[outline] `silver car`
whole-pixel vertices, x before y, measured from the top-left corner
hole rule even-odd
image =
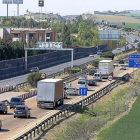
[[[87,81],[85,80],[79,80],[77,84],[77,88],[79,91],[79,88],[83,87],[88,88]]]
[[[4,115],[4,113],[7,114],[7,109],[8,111],[7,104],[6,106],[4,102],[0,102],[0,113],[1,111]]]
[[[0,119],[0,131],[2,127],[2,123]]]
[[[29,118],[30,116],[30,111],[31,109],[27,107],[29,106],[23,105],[19,105],[15,107],[17,108],[14,109],[14,118],[17,117],[24,117]]]
[[[67,93],[70,94],[78,95],[78,91],[76,87],[70,87],[67,89]]]
[[[125,65],[121,65],[120,68],[120,70],[126,70],[126,69]]]

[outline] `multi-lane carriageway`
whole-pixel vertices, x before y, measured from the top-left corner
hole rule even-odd
[[[8,114],[0,114],[0,118],[2,121],[2,129],[0,132],[0,140],[13,140],[17,137],[28,131],[33,127],[40,123],[42,121],[59,111],[63,108],[67,107],[68,105],[73,104],[81,100],[81,97],[79,96],[69,96],[67,97],[69,98],[64,100],[64,105],[59,107],[54,110],[46,109],[41,109],[37,108],[36,97],[28,98],[30,99],[25,100],[25,104],[28,105],[29,108],[32,108],[31,113],[31,118],[14,118],[13,115],[13,109],[9,109],[8,107]],[[88,87],[89,91],[88,92],[88,96],[99,90],[101,88],[109,84],[109,80],[105,79],[101,82],[99,82],[98,81],[97,86],[90,86]],[[133,68],[127,68],[127,70],[119,70],[119,67],[116,67],[114,71],[114,76],[117,77],[121,77],[127,73],[131,73],[133,70]],[[73,85],[71,86],[76,86],[77,82],[77,80],[76,80],[71,83]],[[94,78],[92,76],[88,76],[88,79]]]

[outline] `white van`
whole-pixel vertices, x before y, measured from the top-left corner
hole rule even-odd
[[[88,88],[87,81],[85,80],[78,80],[77,86],[77,90],[78,89],[82,87],[83,87],[86,88],[84,87]]]
[[[102,77],[101,73],[94,73],[93,79],[97,81],[102,81]]]

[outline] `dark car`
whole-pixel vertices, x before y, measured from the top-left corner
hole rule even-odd
[[[30,111],[31,109],[27,107],[29,106],[23,105],[19,105],[15,107],[17,108],[14,109],[14,118],[17,117],[24,117],[29,118],[30,116]]]
[[[94,75],[95,72],[96,74],[96,69],[93,69],[89,71],[89,75]]]
[[[4,115],[4,113],[7,114],[7,109],[8,111],[7,107],[8,106],[4,104],[6,103],[0,102],[0,113],[1,111]]]
[[[119,64],[124,64],[124,62],[125,61],[121,60],[120,59]]]
[[[10,109],[13,108],[14,108],[18,105],[24,105],[25,103],[25,101],[20,97],[12,97],[10,101]]]
[[[89,86],[93,86],[97,85],[97,81],[93,79],[89,79],[88,82],[87,82]]]
[[[34,72],[39,72],[39,68],[37,67],[32,67],[30,71],[31,73]]]

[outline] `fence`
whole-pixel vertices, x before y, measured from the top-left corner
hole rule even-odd
[[[67,108],[63,109],[57,113],[48,118],[33,128],[29,131],[25,133],[21,136],[20,136],[14,140],[27,139],[32,139],[33,135],[35,138],[35,136],[41,132],[41,133],[45,130],[49,128],[55,123],[59,123],[61,120],[61,119],[71,116],[72,112],[75,112],[77,109],[82,107],[82,101],[78,101],[80,102],[78,102],[73,105],[69,105]],[[120,79],[117,80],[111,83],[111,87],[110,85],[107,85],[107,86],[103,88],[91,95],[87,97],[83,100],[84,101],[84,105],[86,106],[94,102],[95,102],[105,95],[111,90],[122,83],[122,80],[123,79],[127,79],[124,81],[127,81],[129,76],[129,74],[127,74],[123,76],[122,79]]]
[[[73,127],[72,129],[70,126],[68,131],[65,131],[65,130],[61,132],[61,135],[60,133],[62,139],[66,140],[70,140],[70,139],[74,140],[83,139],[81,140],[86,140],[92,138],[96,135],[96,132],[98,129],[106,124],[108,123],[106,122],[113,120],[116,116],[120,115],[120,114],[128,109],[129,105],[129,103],[127,102],[123,102],[122,104],[118,104],[116,103],[113,107],[109,107],[109,112],[107,112],[99,116],[94,111],[93,113],[93,109],[89,110],[90,111],[85,111],[85,115],[86,114],[90,116],[88,122],[84,123],[83,121],[83,123],[79,123],[77,126],[76,124],[73,131]],[[92,103],[91,107],[93,105]],[[47,138],[45,139],[47,140]],[[73,113],[74,115],[74,112]],[[55,134],[55,131],[54,132]]]

